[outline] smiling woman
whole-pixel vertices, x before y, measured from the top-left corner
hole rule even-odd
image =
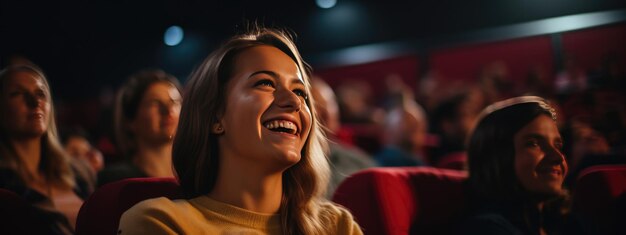
[[[308,95],[310,91],[309,68],[302,60],[290,37],[285,32],[269,29],[256,29],[247,34],[235,36],[211,54],[191,75],[183,101],[178,131],[173,145],[173,164],[181,187],[189,199],[173,201],[165,198],[152,199],[139,203],[122,215],[119,234],[352,234],[363,234],[349,212],[323,199],[329,175],[329,167],[324,152],[325,139],[316,118],[312,99]]]
[[[567,193],[562,187],[564,178],[568,170],[567,164],[561,150],[563,143],[556,124],[556,112],[542,98],[533,96],[524,96],[498,102],[485,108],[470,139],[468,148],[469,170],[469,183],[473,194],[474,214],[463,226],[461,232],[465,234],[549,234],[560,233],[565,228],[572,228],[564,225],[568,220],[565,214]]]

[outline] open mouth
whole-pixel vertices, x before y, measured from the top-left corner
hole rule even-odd
[[[44,115],[42,114],[44,113],[36,112],[35,113],[31,113],[30,116],[30,118],[37,119],[42,119]]]
[[[297,135],[298,133],[298,129],[296,124],[290,121],[284,120],[271,120],[266,122],[262,125],[265,127],[269,130],[275,132],[287,133],[288,134]]]
[[[562,176],[563,172],[560,168],[556,168],[557,167],[553,168],[547,168],[541,169],[540,168],[539,173],[547,175],[550,175],[558,177]]]

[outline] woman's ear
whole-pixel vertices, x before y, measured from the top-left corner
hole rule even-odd
[[[222,124],[219,122],[213,124],[212,129],[213,134],[220,135],[224,133],[224,129]]]

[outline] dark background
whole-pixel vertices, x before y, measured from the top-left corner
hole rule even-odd
[[[617,9],[625,7],[624,1],[598,0],[594,1],[576,0],[523,0],[503,1],[491,0],[469,1],[401,1],[397,0],[377,1],[339,0],[334,8],[324,9],[318,8],[313,0],[289,1],[284,0],[270,1],[237,0],[229,1],[175,1],[169,0],[141,1],[4,1],[0,2],[0,63],[5,66],[13,55],[24,56],[42,67],[49,77],[55,97],[66,100],[87,98],[96,96],[104,89],[114,89],[133,72],[146,67],[158,67],[176,75],[183,83],[192,69],[213,49],[222,41],[237,32],[244,30],[246,22],[258,22],[267,26],[276,26],[289,28],[297,34],[297,42],[305,59],[312,61],[314,67],[321,62],[315,60],[317,55],[352,46],[401,40],[405,40],[418,44],[429,39],[444,38],[464,32],[566,15]],[[182,43],[174,47],[163,44],[163,34],[170,25],[179,25],[184,29],[185,37]]]

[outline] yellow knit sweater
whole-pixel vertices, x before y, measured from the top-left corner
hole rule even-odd
[[[123,235],[134,234],[149,234],[153,235],[164,234],[275,234],[281,234],[279,214],[263,214],[250,211],[224,203],[216,201],[206,196],[201,196],[188,200],[172,200],[162,197],[143,201],[134,206],[124,213],[121,218],[118,233]],[[320,213],[327,215],[326,218],[338,218],[333,223],[323,225],[329,228],[332,234],[363,234],[349,212],[328,202],[322,206]]]

